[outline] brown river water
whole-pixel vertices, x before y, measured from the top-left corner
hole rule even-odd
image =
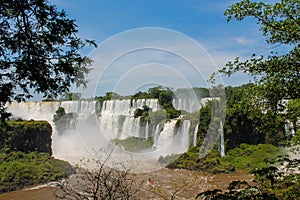
[[[148,173],[140,174],[136,175],[135,178],[136,183],[139,184],[140,191],[138,193],[139,199],[170,199],[172,195],[178,188],[177,199],[195,199],[195,196],[199,193],[208,190],[219,189],[224,190],[228,187],[229,183],[235,180],[245,180],[251,183],[254,177],[250,174],[245,171],[240,171],[232,173],[226,174],[212,174],[204,172],[195,171],[181,170],[160,169],[156,171]],[[0,200],[55,200],[54,193],[57,188],[53,186],[49,187],[41,187],[29,188],[25,189],[2,194],[0,196]],[[146,184],[147,178],[157,181],[159,185],[157,188],[151,188]]]

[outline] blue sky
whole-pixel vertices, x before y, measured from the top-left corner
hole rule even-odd
[[[117,0],[113,1],[105,0],[81,0],[52,0],[51,2],[57,5],[57,9],[65,9],[69,17],[75,19],[79,30],[79,36],[89,39],[95,40],[100,46],[111,37],[117,34],[133,29],[147,27],[159,27],[176,31],[183,34],[199,43],[205,50],[218,68],[222,67],[228,60],[232,60],[237,56],[243,58],[249,57],[252,53],[263,54],[269,54],[271,46],[265,43],[258,26],[253,19],[247,19],[241,22],[234,21],[227,23],[226,18],[223,14],[225,10],[228,6],[237,2],[233,0],[211,0],[207,1],[199,0],[159,0],[126,0]],[[224,85],[238,85],[249,82],[249,77],[238,74],[230,78],[223,78]],[[101,86],[101,94],[115,87],[112,85],[104,85],[104,81]],[[82,51],[83,54],[90,55],[97,50],[87,48]],[[113,73],[117,78],[123,75],[117,73],[116,69],[106,76],[111,78]],[[204,86],[195,82],[189,83],[194,86]],[[185,78],[192,80],[193,76],[186,76]],[[159,63],[164,65],[168,62],[163,62]],[[147,65],[148,61],[143,64]]]

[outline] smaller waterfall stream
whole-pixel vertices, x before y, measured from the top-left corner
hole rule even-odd
[[[166,122],[164,125],[163,129],[160,133],[158,139],[156,147],[157,150],[161,150],[161,149],[165,148],[171,144],[173,140],[175,125],[177,120],[170,120],[170,122]]]
[[[219,149],[221,157],[224,157],[225,156],[225,152],[224,139],[223,123],[224,122],[220,121],[220,126],[218,130],[219,134]]]
[[[145,133],[145,139],[148,139],[149,137],[149,123],[147,120],[146,125],[145,130],[146,128]]]
[[[158,145],[158,141],[160,132],[160,128],[158,123],[157,125],[154,133],[154,139],[152,140],[154,140],[152,148],[155,149],[156,149],[157,145]]]
[[[180,134],[179,132],[180,138],[180,144],[178,148],[179,148],[180,152],[185,152],[188,148],[190,144],[189,135],[189,131],[191,123],[189,120],[184,120],[180,129]]]
[[[198,128],[199,124],[197,123],[194,130],[193,141],[193,146],[197,146],[197,138]]]

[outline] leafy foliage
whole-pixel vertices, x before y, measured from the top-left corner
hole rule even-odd
[[[140,124],[143,126],[145,126],[148,121],[149,124],[150,119],[149,114],[151,113],[151,109],[146,105],[143,105],[143,109],[137,108],[134,113],[134,117],[136,118],[140,117]]]
[[[206,200],[241,200],[239,199],[248,200],[278,200],[278,198],[276,198],[274,194],[270,194],[264,191],[258,190],[260,189],[255,186],[253,186],[249,185],[246,181],[235,181],[231,182],[228,188],[229,191],[225,191],[224,193],[220,190],[217,189],[210,191],[209,190],[198,194],[196,197],[196,199],[200,198]]]
[[[71,126],[72,122],[76,121],[77,114],[75,113],[66,113],[63,107],[59,107],[56,111],[56,114],[54,114],[53,119],[53,121],[56,127],[56,131],[57,129],[58,133],[63,134],[66,130],[74,128]]]
[[[276,167],[272,166],[268,166],[258,169],[251,171],[256,177],[256,184],[250,184],[244,181],[235,181],[230,184],[228,188],[229,191],[222,192],[221,190],[206,191],[198,194],[195,198],[201,197],[204,199],[210,199],[214,200],[221,199],[231,199],[235,200],[242,199],[256,200],[261,199],[267,199],[274,200],[278,199],[289,200],[295,200],[299,199],[300,195],[299,189],[300,183],[300,175],[294,171],[299,170],[300,160],[296,160],[284,159],[286,163],[284,164],[285,168],[284,171],[280,170]]]
[[[300,130],[298,126],[297,125],[300,115],[300,98],[296,99],[294,99],[289,101],[287,105],[287,116],[288,120],[290,120],[294,125],[294,130],[296,133],[297,135],[297,131],[300,135]]]
[[[4,107],[6,102],[13,100],[22,101],[32,96],[33,91],[37,93],[41,93],[46,97],[50,95],[53,96],[66,92],[71,84],[75,82],[77,86],[86,85],[85,75],[89,72],[90,68],[91,60],[80,55],[79,50],[84,47],[87,43],[95,45],[93,41],[83,40],[76,35],[78,31],[74,20],[68,19],[65,11],[58,11],[55,6],[50,4],[45,0],[40,1],[32,0],[24,0],[20,1],[14,0],[5,0],[1,2],[0,13],[0,96],[0,110]]]
[[[257,93],[260,98],[267,100],[268,103],[273,112],[277,112],[278,101],[284,98],[299,98],[300,92],[299,90],[300,86],[300,48],[299,44],[300,38],[300,13],[299,9],[300,3],[298,0],[283,0],[274,4],[268,4],[261,2],[253,2],[249,0],[244,0],[242,1],[230,6],[225,12],[228,21],[230,21],[234,18],[239,21],[244,19],[247,17],[254,17],[260,25],[260,29],[265,37],[267,42],[271,44],[285,44],[290,45],[293,49],[285,55],[278,55],[274,53],[266,58],[262,56],[256,56],[254,53],[249,60],[242,61],[237,57],[234,61],[228,62],[224,68],[219,71],[219,72],[229,76],[234,73],[240,71],[254,76],[257,84],[258,84]]]
[[[74,101],[72,100],[76,101],[77,99],[77,101],[82,99],[82,94],[80,93],[75,93],[70,92],[63,94],[63,96],[61,98],[61,100],[66,101]]]
[[[27,154],[23,152],[16,151],[8,153],[0,152],[0,193],[14,190],[22,188],[31,185],[36,184],[40,184],[45,182],[54,181],[67,177],[72,172],[72,168],[67,162],[55,159],[50,156],[50,154],[33,152]]]
[[[43,152],[52,153],[51,144],[52,127],[48,122],[44,121],[35,121],[9,121],[5,124],[0,124],[0,134],[1,138],[0,143],[0,150],[11,151],[15,150],[25,152],[31,152],[36,151]]]

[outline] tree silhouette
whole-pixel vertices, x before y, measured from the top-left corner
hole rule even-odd
[[[2,0],[0,4],[0,111],[4,110],[5,104],[13,100],[19,101],[24,101],[29,98],[35,93],[41,93],[45,97],[51,96],[54,97],[69,90],[69,86],[74,83],[78,86],[86,86],[85,76],[90,69],[91,60],[81,55],[79,52],[87,43],[96,46],[94,42],[89,40],[83,40],[76,35],[78,30],[74,20],[68,18],[64,10],[58,11],[55,6],[50,4],[45,0]]]

